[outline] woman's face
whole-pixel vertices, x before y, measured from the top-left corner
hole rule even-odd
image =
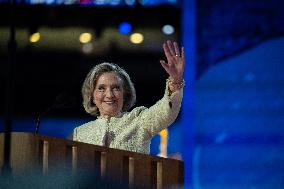
[[[106,72],[101,75],[98,79],[93,93],[94,101],[94,102],[98,108],[100,113],[100,116],[107,117],[113,117],[120,116],[123,106],[123,82],[121,78],[114,72]]]

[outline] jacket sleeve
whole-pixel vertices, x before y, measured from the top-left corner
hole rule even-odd
[[[169,126],[174,122],[180,110],[182,98],[183,96],[183,88],[172,93],[170,93],[169,88],[169,84],[167,80],[165,92],[163,98],[161,99],[152,106],[148,108],[143,109],[139,114],[137,118],[141,121],[141,126],[145,133],[146,132],[149,139],[153,137],[153,136]]]

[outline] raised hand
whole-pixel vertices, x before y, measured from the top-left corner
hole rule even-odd
[[[171,82],[174,83],[182,83],[183,79],[184,68],[185,62],[184,53],[184,49],[182,46],[181,53],[180,52],[178,45],[176,42],[172,42],[168,40],[167,42],[163,44],[163,47],[165,55],[167,59],[167,64],[164,60],[160,60],[160,62],[162,66],[166,71],[169,74]]]

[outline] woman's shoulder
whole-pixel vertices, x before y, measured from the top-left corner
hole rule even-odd
[[[131,111],[125,113],[123,117],[127,117],[131,118],[132,117],[133,118],[138,117],[141,113],[142,112],[147,109],[147,107],[141,106],[133,108]]]
[[[97,120],[98,119],[91,121],[90,121],[79,126],[74,129],[79,130],[83,130],[93,127],[95,124],[96,126]]]

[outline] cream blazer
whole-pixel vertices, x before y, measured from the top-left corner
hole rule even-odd
[[[150,148],[151,138],[158,133],[172,124],[176,118],[179,112],[183,95],[183,88],[170,94],[167,81],[164,97],[149,108],[143,106],[134,108],[132,111],[123,113],[120,118],[112,117],[108,119],[99,117],[95,120],[84,124],[74,129],[72,140],[96,145],[105,146],[112,148],[130,151],[146,154],[150,154]]]

